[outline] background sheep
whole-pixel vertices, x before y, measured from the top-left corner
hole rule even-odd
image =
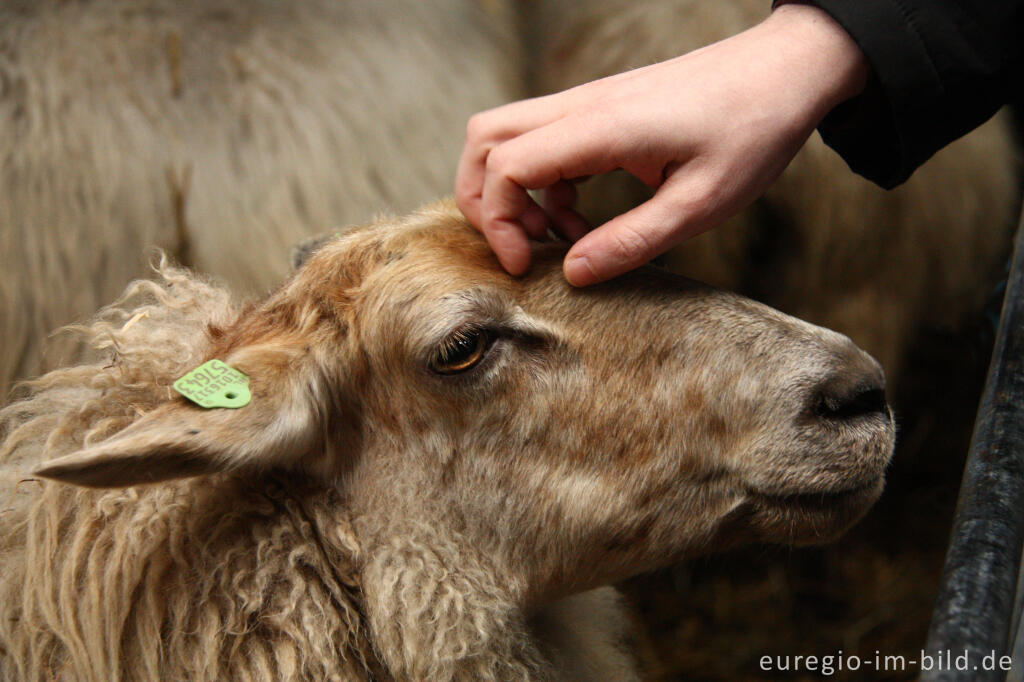
[[[376,1],[91,0],[80,2],[1,0],[0,5],[0,215],[0,249],[7,264],[0,278],[0,403],[7,398],[11,380],[73,358],[77,345],[67,336],[53,340],[49,365],[41,365],[41,343],[54,328],[91,314],[135,278],[145,275],[147,255],[158,245],[184,263],[224,279],[240,290],[260,292],[286,274],[288,250],[302,237],[339,225],[362,222],[381,210],[407,211],[450,190],[466,119],[474,112],[516,97],[520,80],[512,18],[501,3],[470,0],[400,0]]]
[[[607,592],[544,606],[561,597],[690,556],[754,540],[805,543],[832,539],[858,518],[879,494],[894,435],[877,363],[841,336],[777,313],[757,303],[646,268],[611,285],[576,291],[560,275],[564,246],[538,247],[534,270],[524,281],[511,278],[451,204],[441,204],[409,217],[353,231],[322,246],[292,280],[258,305],[236,308],[225,291],[167,267],[162,283],[137,283],[122,303],[104,312],[88,331],[114,355],[106,361],[54,371],[33,383],[32,396],[3,410],[6,513],[0,518],[0,675],[20,679],[603,679],[632,676],[626,656],[615,651],[619,613]],[[170,382],[209,357],[219,357],[249,376],[253,402],[238,410],[203,410],[172,394]],[[22,477],[37,466],[45,477],[112,490],[87,489]],[[611,619],[610,630],[579,615]]]

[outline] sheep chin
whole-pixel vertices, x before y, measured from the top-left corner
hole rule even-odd
[[[824,544],[835,541],[864,516],[880,496],[884,487],[884,475],[880,475],[875,480],[844,489],[808,492],[782,495],[750,491],[750,504],[756,525],[761,529],[760,536],[761,541],[802,546]]]

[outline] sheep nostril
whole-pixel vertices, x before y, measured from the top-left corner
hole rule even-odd
[[[884,389],[874,386],[859,388],[839,394],[825,392],[819,395],[815,408],[816,414],[821,417],[834,420],[846,420],[874,414],[889,415]]]

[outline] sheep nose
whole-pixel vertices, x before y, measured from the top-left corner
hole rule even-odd
[[[821,417],[834,420],[846,420],[878,413],[888,416],[888,409],[884,389],[865,386],[856,388],[851,391],[831,393],[827,388],[818,398],[814,411]]]
[[[885,379],[881,366],[870,356],[851,345],[839,355],[839,360],[828,377],[817,386],[811,397],[811,410],[820,418],[843,421],[880,414],[888,419],[890,415],[885,394]]]

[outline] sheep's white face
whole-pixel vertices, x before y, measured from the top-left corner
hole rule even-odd
[[[203,411],[179,401],[108,442],[49,466],[43,474],[91,485],[120,485],[258,464],[301,466],[340,484],[367,534],[385,528],[390,519],[415,515],[448,528],[526,582],[532,594],[558,593],[613,580],[687,556],[753,539],[801,544],[832,539],[860,517],[880,493],[895,434],[879,365],[844,337],[778,313],[759,304],[648,268],[598,287],[576,290],[563,282],[560,246],[539,246],[533,271],[521,280],[503,274],[482,240],[448,206],[390,225],[356,230],[324,245],[283,289],[214,341],[214,353],[253,378],[253,404],[239,410]]]

